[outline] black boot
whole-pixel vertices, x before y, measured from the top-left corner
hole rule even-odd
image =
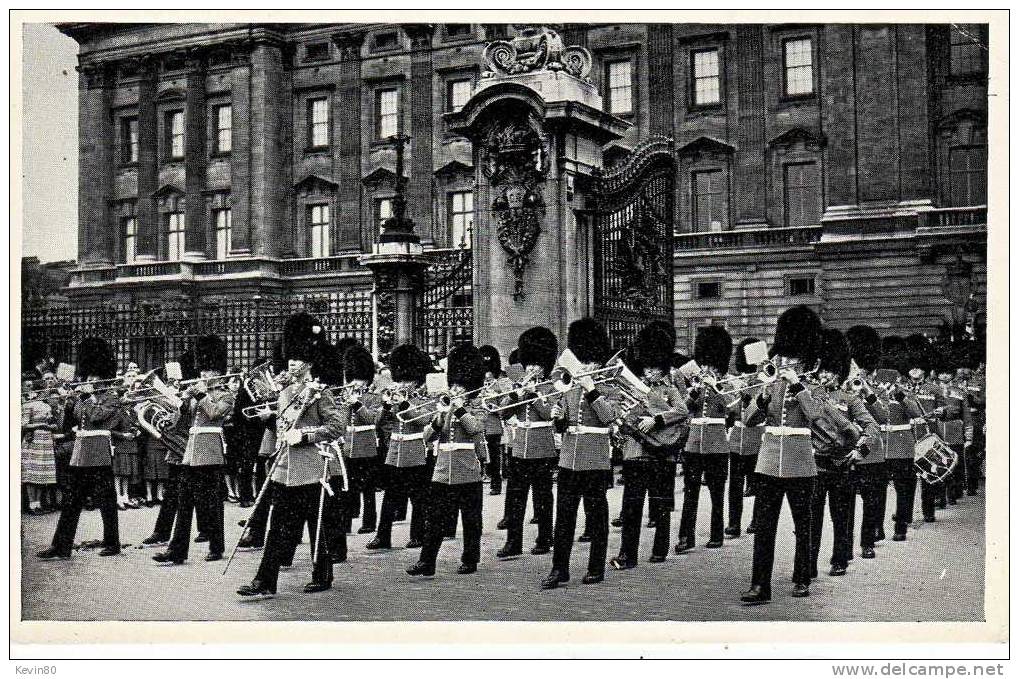
[[[747,605],[758,605],[768,603],[771,599],[771,595],[770,591],[765,591],[761,586],[755,585],[742,594],[740,598],[741,602]]]
[[[570,577],[568,573],[557,570],[554,569],[541,583],[541,589],[552,589],[557,588],[559,584],[569,582]]]
[[[434,576],[435,572],[435,566],[424,563],[419,561],[412,566],[407,568],[406,571],[410,576]]]

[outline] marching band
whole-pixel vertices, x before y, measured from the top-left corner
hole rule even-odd
[[[674,554],[694,550],[700,488],[706,484],[710,501],[709,549],[742,535],[745,498],[754,498],[746,533],[754,535],[750,587],[739,599],[748,606],[771,601],[777,524],[786,498],[795,530],[792,597],[807,597],[817,572],[826,505],[833,542],[829,576],[845,575],[853,558],[856,497],[861,499],[860,557],[872,559],[889,523],[893,542],[906,541],[918,485],[923,520],[935,522],[936,511],[977,493],[984,452],[982,372],[932,353],[923,337],[884,341],[870,326],[826,329],[813,311],[800,305],[781,314],[771,348],[751,336],[736,343],[721,325],[700,329],[691,358],[675,352],[675,331],[665,323],[651,323],[638,332],[632,344],[615,353],[604,325],[589,317],[571,323],[563,349],[550,329],[535,326],[522,333],[506,367],[494,346],[456,345],[440,371],[422,349],[409,343],[395,347],[382,367],[353,339],[332,343],[319,321],[303,311],[288,319],[271,358],[242,373],[228,373],[226,341],[214,335],[197,338],[193,352],[146,374],[133,363],[120,375],[109,343],[90,337],[79,346],[77,369],[63,364],[22,385],[22,479],[32,514],[57,503],[50,488],[60,488],[60,514],[50,547],[37,554],[40,559],[70,559],[80,514],[88,505],[100,509],[104,530],[101,557],[121,554],[118,513],[134,504],[130,490],[143,483],[146,504],[160,504],[155,526],[139,547],[164,547],[151,560],[162,566],[182,565],[188,557],[194,517],[207,562],[227,559],[225,574],[238,550],[261,550],[261,563],[236,593],[247,601],[275,596],[281,568],[292,565],[307,525],[312,562],[307,594],[331,589],[333,564],[347,561],[352,519],[361,513],[360,533],[374,533],[366,550],[393,550],[392,526],[411,510],[408,549],[420,550],[405,572],[414,577],[433,577],[443,541],[463,526],[459,575],[474,574],[480,564],[484,481],[492,495],[504,494],[505,543],[494,553],[498,560],[523,557],[527,498],[531,495],[537,532],[530,556],[551,554],[549,575],[537,585],[546,590],[568,583],[580,505],[585,513],[582,541],[589,542],[585,586],[605,580],[607,563],[617,572],[636,568],[646,498],[653,537],[649,562],[667,561],[678,466],[682,467],[683,499]],[[239,540],[228,554],[224,528],[224,499],[228,492],[251,510]],[[607,561],[613,464],[622,461],[619,554]],[[375,491],[385,492],[376,522]]]

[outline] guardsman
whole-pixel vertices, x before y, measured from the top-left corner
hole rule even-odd
[[[915,401],[921,413],[920,417],[911,420],[913,434],[915,441],[919,441],[930,434],[934,433],[934,422],[937,416],[935,390],[926,377],[931,364],[931,358],[928,346],[920,347],[914,345],[905,353],[908,367],[908,377],[904,389]],[[935,522],[936,518],[935,510],[939,499],[944,493],[944,483],[932,484],[924,482],[920,484],[921,511],[925,522],[930,523]]]
[[[842,333],[834,329],[823,330],[819,369],[811,392],[820,409],[821,417],[814,421],[813,445],[817,474],[811,506],[811,578],[817,577],[817,562],[823,528],[825,503],[827,499],[833,534],[833,546],[830,575],[835,576],[845,575],[852,552],[851,508],[853,493],[853,467],[873,455],[878,443],[880,429],[861,398],[845,384],[850,370],[850,347]]]
[[[332,396],[313,376],[323,372],[339,372],[338,366],[325,364],[338,362],[336,349],[328,344],[318,321],[303,311],[289,318],[285,325],[281,349],[291,380],[278,396],[276,426],[271,441],[278,458],[272,471],[272,517],[260,565],[251,584],[242,586],[236,593],[249,600],[270,598],[276,594],[280,567],[291,560],[303,533],[304,524],[308,524],[313,556],[312,579],[303,589],[309,593],[324,591],[331,587],[333,570],[328,537],[318,528],[318,518],[327,492],[321,483],[333,475],[336,460],[324,456],[316,444],[339,441],[344,435],[343,418]]]
[[[510,503],[508,487],[509,483],[509,468],[516,431],[517,417],[512,413],[503,417],[504,433],[503,437],[504,453],[504,463],[503,475],[507,483],[507,491],[504,497],[503,515],[497,525],[498,530],[507,530]],[[524,373],[519,357],[519,350],[515,347],[509,354],[506,372],[511,382],[521,379]]]
[[[728,516],[728,525],[723,533],[729,538],[739,537],[741,533],[744,498],[753,496],[756,485],[755,469],[764,427],[760,424],[749,428],[743,421],[743,414],[746,407],[762,391],[760,386],[754,387],[749,385],[756,381],[757,365],[747,363],[745,348],[760,341],[754,337],[744,338],[737,346],[734,361],[736,373],[743,376],[747,382],[740,386],[750,387],[729,398],[728,417],[733,423],[729,432],[730,460],[730,472],[728,494],[729,509]],[[747,532],[753,532],[749,526]]]
[[[968,395],[968,403],[971,415],[972,427],[972,443],[966,458],[966,473],[967,495],[975,497],[978,493],[982,473],[981,469],[986,456],[986,443],[985,384],[984,373],[981,366],[975,372],[971,370],[963,383]]]
[[[603,581],[606,558],[609,522],[606,492],[611,480],[611,456],[610,427],[617,420],[620,411],[614,397],[614,389],[597,386],[591,376],[574,377],[573,388],[565,392],[550,413],[555,427],[564,434],[560,453],[552,570],[540,586],[548,590],[569,581],[569,568],[579,503],[584,499],[586,524],[590,533],[590,550],[587,572],[581,581],[586,585]],[[611,349],[608,335],[603,325],[590,317],[572,322],[568,329],[567,346],[583,366],[583,372],[591,372],[602,367],[609,357]]]
[[[220,337],[212,335],[199,338],[196,349],[196,365],[200,373],[200,379],[187,387],[181,395],[193,418],[181,464],[181,476],[178,483],[178,503],[174,531],[167,550],[153,557],[159,565],[180,565],[188,558],[192,516],[196,515],[200,530],[209,541],[209,549],[205,561],[217,561],[222,558],[224,549],[223,467],[225,459],[225,445],[222,426],[234,410],[235,398],[225,379],[217,379],[226,372],[226,344]]]
[[[426,444],[437,440],[438,445],[431,486],[430,509],[425,531],[425,538],[418,562],[406,569],[409,575],[434,576],[437,556],[450,518],[455,522],[458,512],[462,519],[464,544],[458,574],[470,574],[476,572],[480,556],[483,502],[483,465],[489,460],[483,419],[487,413],[482,407],[479,392],[484,383],[485,367],[481,353],[472,344],[456,346],[448,355],[447,374],[449,392],[438,406],[438,411],[425,427],[424,436]]]
[[[757,529],[754,535],[753,568],[750,589],[741,595],[741,601],[750,606],[770,601],[776,532],[783,498],[788,498],[795,531],[794,584],[793,597],[809,596],[810,572],[810,540],[811,500],[817,472],[811,442],[810,423],[820,417],[819,405],[798,376],[815,369],[821,343],[822,327],[817,315],[804,305],[786,310],[779,318],[771,354],[779,371],[779,377],[758,395],[745,410],[745,421],[747,425],[765,424],[757,465],[758,485],[755,501]]]
[[[547,381],[558,355],[558,342],[552,331],[545,327],[537,326],[524,331],[518,338],[517,354],[524,370],[519,392],[511,392],[499,406],[521,403],[518,407],[502,410],[504,418],[516,420],[513,446],[507,459],[507,541],[497,553],[498,558],[508,558],[521,554],[523,547],[523,531],[528,492],[530,488],[538,531],[536,541],[530,553],[537,555],[546,554],[551,550],[553,538],[553,474],[557,457],[551,412],[558,399],[558,391]]]
[[[650,519],[655,529],[650,562],[657,563],[665,560],[668,552],[670,532],[670,514],[674,505],[676,462],[680,444],[687,427],[688,414],[684,397],[668,378],[674,339],[658,325],[648,325],[638,333],[631,368],[651,390],[647,397],[647,404],[632,409],[620,425],[623,444],[623,472],[625,480],[622,503],[622,540],[619,555],[609,563],[617,570],[635,568],[637,561],[645,494],[649,500]]]
[[[381,422],[388,422],[392,429],[386,453],[384,472],[388,481],[382,504],[375,538],[365,546],[368,550],[391,549],[391,533],[398,509],[409,501],[412,505],[408,549],[420,548],[423,543],[426,519],[428,515],[427,504],[429,486],[435,458],[427,454],[424,439],[424,428],[435,413],[423,389],[427,373],[431,373],[432,365],[426,354],[411,343],[397,346],[390,354],[391,376],[394,382],[390,397],[383,399]],[[398,414],[408,412],[407,418],[401,419]]]
[[[852,376],[852,382],[849,386],[863,401],[869,413],[878,424],[880,434],[870,437],[869,454],[855,464],[854,477],[854,493],[851,499],[850,532],[855,522],[855,497],[857,492],[861,498],[863,509],[860,544],[863,558],[875,558],[874,544],[885,539],[884,526],[889,480],[886,461],[885,433],[888,427],[890,394],[875,379],[875,371],[881,356],[881,340],[876,330],[866,325],[856,325],[847,330],[846,337],[850,347],[852,359],[858,367],[858,373]]]
[[[364,512],[358,533],[363,534],[374,532],[376,528],[374,493],[378,480],[379,472],[377,427],[382,413],[382,403],[379,395],[368,390],[375,376],[375,366],[371,356],[363,347],[356,343],[347,345],[342,354],[342,361],[345,386],[336,400],[345,426],[343,453],[345,458],[349,479],[342,529],[349,533],[351,518],[356,514],[359,503],[364,499]]]
[[[728,403],[713,385],[727,372],[732,349],[732,340],[725,328],[718,326],[708,326],[700,330],[695,341],[694,359],[701,368],[700,383],[688,392],[687,406],[690,414],[690,433],[683,456],[684,496],[678,541],[674,548],[675,554],[682,554],[695,546],[697,512],[702,475],[707,483],[711,501],[710,537],[705,547],[718,548],[723,545],[725,484],[728,473],[729,445],[726,435],[726,414]]]
[[[99,552],[100,556],[112,556],[120,553],[119,525],[112,469],[112,455],[111,430],[117,426],[121,416],[119,397],[111,390],[96,390],[90,383],[113,378],[115,371],[115,361],[112,349],[108,343],[98,338],[86,338],[78,348],[78,372],[86,378],[86,383],[79,388],[70,405],[78,426],[68,470],[68,479],[63,504],[51,546],[38,554],[40,559],[70,558],[80,515],[87,498],[91,497],[99,507],[103,524],[103,549]]]
[[[955,505],[964,492],[967,463],[966,458],[973,441],[973,425],[966,390],[954,380],[955,367],[946,356],[936,354],[935,368],[937,373],[937,382],[935,386],[935,400],[937,417],[936,432],[958,455],[958,463],[946,480],[947,501],[949,505]]]
[[[490,458],[487,471],[490,481],[490,495],[498,495],[502,494],[503,476],[503,437],[504,429],[502,417],[496,413],[488,413],[484,421],[487,446]],[[502,368],[501,357],[497,349],[491,345],[484,345],[479,348],[485,363],[485,380],[486,392],[503,393],[509,390],[512,385]]]
[[[913,425],[924,423],[920,408],[914,396],[903,388],[901,374],[883,358],[882,363],[886,367],[878,372],[888,376],[884,379],[878,378],[889,395],[888,404],[888,420],[882,431],[886,459],[885,465],[896,494],[896,504],[893,516],[893,541],[902,541],[906,540],[907,528],[912,523],[917,480],[917,476],[913,461],[916,440],[913,433]]]

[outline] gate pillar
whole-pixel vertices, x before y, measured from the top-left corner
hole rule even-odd
[[[546,325],[564,342],[569,322],[592,312],[592,242],[589,223],[576,213],[583,213],[603,164],[602,146],[621,137],[630,124],[603,111],[601,98],[588,76],[592,60],[585,47],[565,46],[556,32],[544,26],[526,29],[516,39],[489,43],[484,52],[486,69],[463,109],[445,116],[450,131],[465,136],[472,141],[477,190],[475,206],[473,300],[476,343],[494,345],[505,355],[513,348],[520,333],[533,325]]]

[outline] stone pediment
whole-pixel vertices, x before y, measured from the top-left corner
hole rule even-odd
[[[317,174],[309,174],[295,183],[294,188],[296,192],[304,194],[315,193],[333,193],[338,189],[338,184],[330,179]]]
[[[364,177],[362,181],[365,185],[372,186],[381,186],[386,185],[395,186],[396,180],[396,174],[387,167],[382,166],[377,168]]]
[[[676,152],[680,156],[716,155],[727,156],[735,152],[735,147],[725,142],[712,137],[705,136],[701,136],[688,143],[679,147]]]
[[[798,143],[802,143],[804,147],[810,150],[817,151],[821,149],[826,145],[827,139],[822,133],[816,133],[806,129],[797,127],[789,130],[773,138],[768,143],[768,147],[775,148],[787,149],[792,147]]]
[[[473,174],[475,168],[458,160],[453,159],[434,171],[435,176],[444,177],[460,175]]]
[[[184,196],[184,191],[172,184],[165,184],[151,194],[152,198],[161,199],[174,196]]]

